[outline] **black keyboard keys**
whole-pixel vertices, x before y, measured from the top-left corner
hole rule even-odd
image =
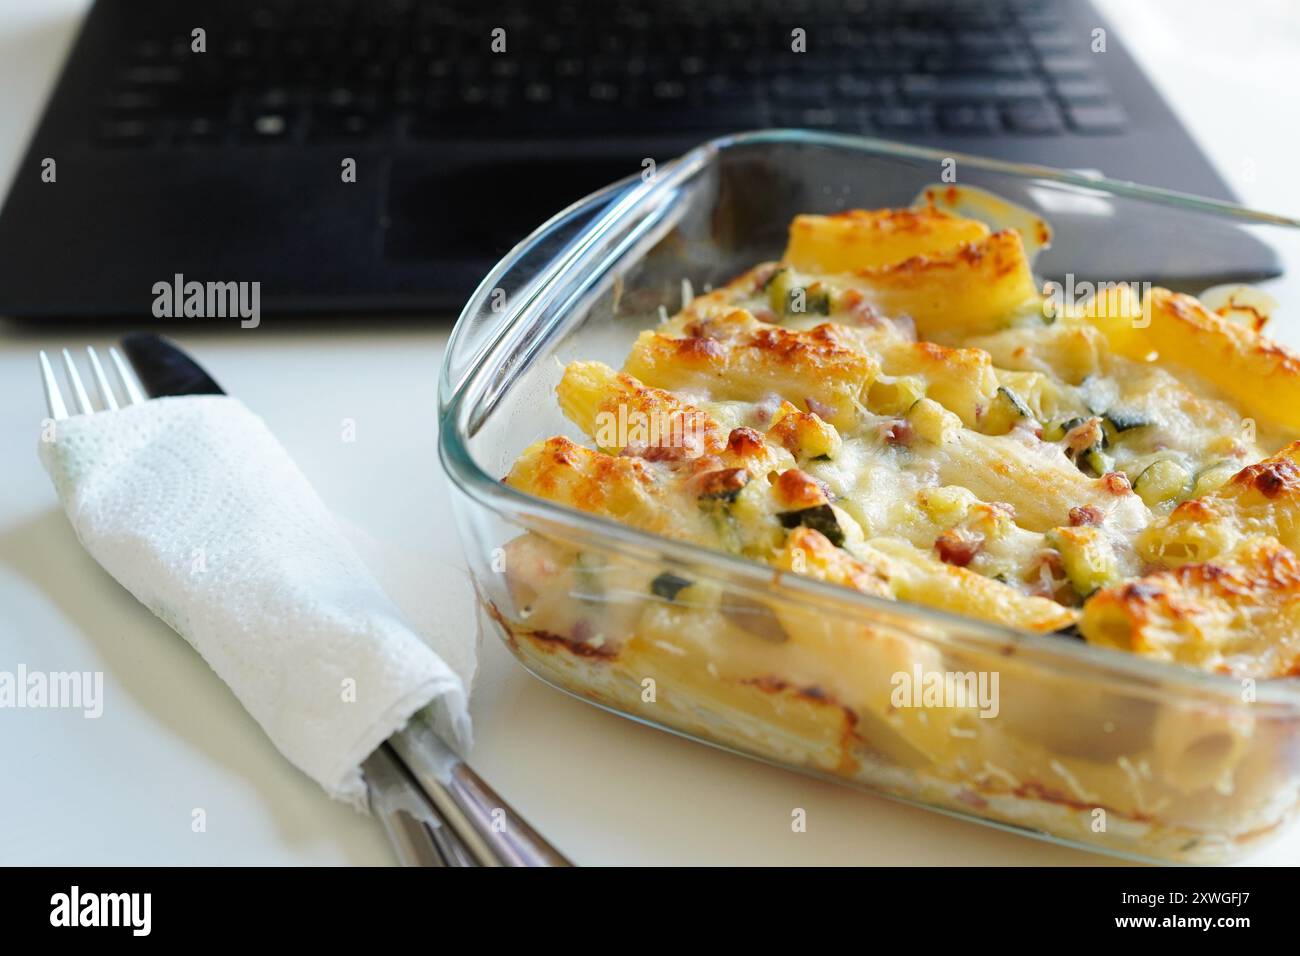
[[[1123,130],[1127,121],[1098,77],[1085,43],[1024,3],[869,5],[806,0],[796,14],[778,0],[759,0],[745,12],[683,1],[647,8],[630,0],[559,0],[545,7],[506,2],[498,7],[460,0],[426,4],[395,0],[322,0],[307,5],[278,0],[255,8],[227,7],[207,25],[207,52],[192,51],[188,30],[152,23],[127,44],[93,129],[94,141],[115,146],[195,145],[219,142],[260,143],[485,137],[630,134],[687,131],[703,135],[772,125],[910,136],[1059,135],[1067,131],[1098,135]],[[492,32],[499,25],[507,30],[506,53],[493,52]],[[806,51],[791,50],[794,27],[806,30]]]

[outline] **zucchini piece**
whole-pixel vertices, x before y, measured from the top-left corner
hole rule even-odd
[[[1012,390],[1004,386],[999,386],[997,390],[998,395],[1006,400],[1018,416],[1024,418],[1033,418],[1033,413],[1027,404]]]
[[[820,288],[815,291],[806,287],[794,287],[788,293],[786,305],[784,310],[786,315],[800,315],[811,314],[829,316],[830,312],[830,296],[827,290]]]
[[[1102,414],[1103,421],[1117,433],[1122,433],[1136,428],[1147,427],[1154,424],[1152,420],[1138,412],[1119,408],[1111,408]]]
[[[650,584],[651,593],[670,602],[675,600],[679,592],[692,584],[691,580],[669,572],[662,572]]]
[[[734,495],[701,496],[697,503],[701,513],[717,536],[717,548],[729,553],[757,555],[782,545],[785,534],[773,523],[766,496],[751,482]]]
[[[777,513],[777,517],[783,527],[789,529],[801,526],[820,532],[836,547],[842,547],[845,540],[844,534],[838,523],[833,510],[829,504],[821,504],[809,508]]]
[[[961,486],[948,485],[925,489],[919,492],[916,499],[927,517],[936,524],[945,529],[955,526],[965,519],[973,504],[978,500],[972,492]]]
[[[1004,386],[998,386],[996,393],[987,411],[983,422],[987,434],[1001,435],[1011,431],[1019,421],[1035,421],[1034,416],[1031,409],[1016,392]]]
[[[768,301],[769,308],[779,316],[785,314],[790,292],[795,283],[790,269],[786,268],[781,268],[770,277],[764,288]]]
[[[1093,477],[1099,477],[1113,470],[1113,459],[1102,450],[1102,442],[1093,445],[1076,456],[1076,464],[1082,472]]]
[[[907,409],[906,419],[913,427],[916,433],[923,439],[934,444],[941,444],[951,439],[963,426],[956,414],[948,410],[934,400],[927,398],[920,398]]]
[[[1238,463],[1223,461],[1206,467],[1196,476],[1193,491],[1193,497],[1200,497],[1217,491],[1239,471],[1241,467]]]
[[[1147,466],[1139,475],[1133,486],[1134,490],[1150,508],[1160,503],[1185,496],[1191,476],[1186,469],[1176,462],[1169,459],[1160,459]]]
[[[790,269],[782,268],[771,276],[764,288],[767,294],[769,307],[778,315],[790,316],[808,314],[829,315],[831,310],[829,290],[822,288],[813,291],[801,284]]]
[[[1103,421],[1096,415],[1089,418],[1072,418],[1044,429],[1044,440],[1048,435],[1057,436],[1049,440],[1065,441],[1064,452],[1083,473],[1097,478],[1114,469],[1113,459],[1104,453],[1109,444]],[[1081,443],[1091,441],[1088,446]]]
[[[925,383],[921,378],[914,376],[903,376],[895,377],[880,375],[871,383],[867,395],[867,405],[869,410],[877,414],[888,415],[902,415],[908,412],[915,403],[925,396]]]
[[[1054,528],[1045,534],[1045,543],[1060,553],[1067,578],[1078,596],[1085,599],[1098,589],[1118,579],[1118,561],[1103,532],[1092,526]]]
[[[1048,441],[1061,441],[1069,431],[1086,421],[1083,417],[1072,417],[1061,421],[1051,422],[1044,425],[1043,440]]]
[[[740,528],[733,513],[739,499],[739,491],[734,495],[715,495],[701,496],[698,500],[698,506],[718,536],[720,549],[731,553],[738,553],[742,547],[742,537]]]

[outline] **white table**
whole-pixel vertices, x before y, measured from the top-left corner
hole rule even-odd
[[[386,864],[394,859],[376,824],[327,798],[279,755],[203,661],[102,572],[77,545],[36,458],[37,424],[43,414],[34,355],[37,348],[106,343],[122,329],[35,331],[0,324],[0,669],[104,670],[106,703],[102,718],[88,721],[75,712],[0,710],[0,863]],[[650,730],[562,696],[527,676],[495,641],[488,642],[473,703],[478,743],[472,758],[482,774],[575,861],[586,864],[1097,864],[1106,859],[981,827],[771,768]],[[378,536],[451,561],[459,556],[435,452],[435,378],[450,323],[444,320],[401,325],[375,321],[321,331],[206,331],[196,324],[176,328],[225,386],[264,416],[330,505]],[[1104,1],[1105,8],[1248,204],[1300,214],[1300,188],[1291,165],[1300,148],[1292,119],[1299,111],[1278,101],[1294,82],[1300,30],[1289,1],[1235,3],[1230,17],[1216,0]],[[8,184],[85,4],[80,0],[0,1],[0,184]],[[1300,863],[1300,828],[1251,862]],[[413,419],[428,425],[415,441],[398,441],[397,424]],[[793,807],[807,810],[807,833],[790,832]],[[356,421],[356,442],[339,440],[343,418]],[[206,813],[206,833],[190,827],[195,808]]]

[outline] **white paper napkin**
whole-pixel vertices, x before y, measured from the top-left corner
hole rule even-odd
[[[471,728],[466,704],[474,663],[474,636],[468,622],[422,634],[391,598],[340,525],[263,422],[236,399],[224,396],[160,398],[114,411],[57,421],[52,440],[40,442],[40,456],[83,546],[116,580],[189,642],[230,687],[282,753],[334,797],[364,809],[365,791],[359,768],[365,757],[423,707],[444,739],[467,748]],[[440,564],[426,569],[428,592],[465,593],[465,572]],[[399,560],[385,562],[409,581],[410,568]]]

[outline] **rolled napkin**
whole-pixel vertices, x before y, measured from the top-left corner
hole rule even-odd
[[[185,638],[223,679],[285,757],[319,783],[331,796],[364,809],[365,787],[358,765],[423,707],[440,735],[457,746],[468,747],[470,728],[467,700],[474,641],[468,628],[421,636],[390,598],[336,520],[262,420],[227,395],[158,398],[117,410],[60,420],[39,453],[82,545],[109,573],[147,607]],[[446,659],[462,662],[459,675]]]

